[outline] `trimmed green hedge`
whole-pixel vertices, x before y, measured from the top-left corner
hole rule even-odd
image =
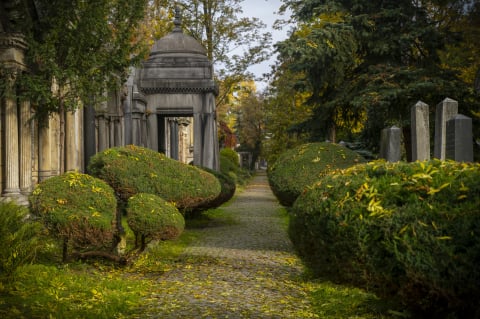
[[[140,250],[144,250],[147,243],[152,240],[169,240],[178,237],[183,231],[185,227],[185,221],[183,216],[174,205],[153,194],[140,193],[133,196],[128,200],[127,211],[127,220],[128,224],[134,233],[137,239],[141,239],[141,245]]]
[[[31,204],[32,213],[40,217],[52,235],[63,240],[77,250],[108,248],[112,248],[117,201],[111,187],[103,181],[89,175],[76,172],[68,172],[61,175],[48,178],[37,185],[29,199]],[[64,258],[66,257],[64,250]]]
[[[320,143],[311,143],[302,145],[281,154],[275,163],[269,166],[267,171],[269,183],[273,192],[281,204],[285,206],[292,206],[297,197],[303,192],[306,187],[317,181],[334,169],[341,168],[346,168],[365,161],[362,157],[355,152],[337,144],[322,142]]]
[[[216,171],[208,168],[201,168],[204,170],[215,176],[219,181],[221,185],[221,192],[217,197],[201,206],[197,207],[198,211],[219,207],[219,206],[228,201],[234,196],[236,189],[236,185],[235,181],[232,177],[221,172]]]
[[[95,155],[90,160],[88,171],[93,175],[106,181],[116,192],[120,200],[126,203],[130,197],[138,193],[146,193],[158,195],[167,201],[174,202],[179,210],[190,210],[202,205],[218,196],[221,189],[220,183],[215,176],[196,167],[182,163],[166,157],[165,155],[149,149],[136,146],[129,145],[124,147],[111,148]]]
[[[289,234],[296,248],[309,267],[320,276],[327,276],[351,283],[355,283],[374,290],[381,295],[398,298],[410,309],[439,318],[454,314],[457,318],[478,318],[480,314],[478,303],[480,296],[480,206],[480,165],[433,160],[429,162],[403,163],[394,164],[382,162],[375,162],[332,173],[311,186],[298,199],[293,206]]]

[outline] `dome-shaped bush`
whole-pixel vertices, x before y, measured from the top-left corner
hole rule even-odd
[[[65,240],[75,248],[81,249],[94,248],[111,248],[113,237],[116,208],[116,200],[112,188],[103,181],[88,175],[75,172],[70,172],[57,176],[51,177],[43,181],[36,186],[30,198],[32,212],[40,217],[49,230],[51,234],[58,238]]]
[[[227,158],[231,163],[237,167],[239,167],[239,156],[237,152],[232,149],[228,148],[224,148],[220,150],[220,156]]]
[[[185,225],[185,221],[183,216],[174,205],[153,194],[140,193],[133,196],[128,200],[127,211],[127,220],[128,224],[136,236],[137,240],[141,237],[141,250],[143,250],[148,242],[155,239],[162,240],[167,240],[176,238],[183,232]]]
[[[269,182],[273,192],[281,204],[285,206],[292,206],[297,197],[301,194],[306,187],[317,181],[327,174],[331,170],[339,168],[346,168],[365,161],[363,157],[351,150],[337,144],[324,142],[320,143],[311,143],[302,145],[282,153],[273,165],[269,166],[267,173]]]
[[[129,145],[124,147],[111,148],[95,155],[90,160],[88,171],[93,175],[102,179],[112,186],[121,200],[126,203],[131,196],[138,193],[147,193],[157,195],[167,201],[174,202],[179,210],[193,209],[217,197],[220,192],[221,186],[216,177],[192,165],[187,165],[175,160],[168,158],[163,154],[149,149],[136,146]]]

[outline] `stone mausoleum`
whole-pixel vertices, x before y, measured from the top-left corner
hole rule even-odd
[[[207,57],[205,49],[193,38],[182,32],[180,15],[177,9],[174,29],[171,33],[155,42],[148,59],[137,69],[132,69],[132,75],[124,86],[120,86],[117,90],[106,92],[107,101],[95,108],[87,105],[74,112],[67,113],[65,117],[64,130],[66,134],[64,142],[60,140],[60,122],[58,116],[51,116],[47,127],[32,120],[33,108],[30,102],[16,99],[15,75],[1,79],[11,84],[9,91],[1,98],[0,121],[0,200],[14,200],[27,205],[27,197],[39,181],[66,171],[76,170],[84,172],[90,156],[111,147],[133,144],[154,149],[180,161],[218,170],[219,163],[217,130],[215,114],[215,97],[218,91],[213,79],[213,66]],[[23,36],[17,26],[21,19],[41,19],[35,7],[35,1],[25,1],[8,0],[0,2],[0,75],[26,72],[29,67],[25,62],[25,54],[28,48]],[[64,146],[64,162],[60,164],[60,144]]]

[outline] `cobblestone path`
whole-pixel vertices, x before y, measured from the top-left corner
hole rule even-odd
[[[279,205],[269,188],[265,172],[260,172],[229,206],[223,207],[230,222],[214,227],[208,227],[202,230],[201,240],[188,247],[184,255],[186,262],[180,263],[178,267],[162,275],[158,280],[158,295],[153,296],[156,306],[145,315],[149,318],[308,318],[316,318],[311,312],[306,290],[301,281],[302,266],[294,253],[286,231]]]

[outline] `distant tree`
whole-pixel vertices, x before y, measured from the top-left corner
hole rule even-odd
[[[263,97],[260,96],[246,83],[243,91],[238,92],[238,106],[236,111],[237,115],[237,119],[235,128],[237,133],[240,151],[247,151],[252,153],[252,165],[256,162],[262,152],[262,143],[265,137],[265,124],[264,101]]]
[[[312,116],[312,108],[307,102],[311,93],[306,90],[299,92],[296,87],[303,77],[299,74],[296,74],[289,70],[287,65],[281,65],[276,70],[274,79],[271,83],[265,99],[265,132],[266,138],[263,142],[263,153],[269,163],[273,163],[281,153],[304,143],[309,140],[309,136],[308,131],[299,127],[304,122]]]
[[[314,114],[308,124],[313,136],[333,137],[340,122],[363,125],[362,136],[373,148],[378,147],[380,130],[390,124],[408,125],[410,106],[420,99],[433,106],[447,96],[459,100],[463,114],[471,115],[477,106],[470,97],[474,90],[451,69],[442,67],[439,52],[445,49],[447,40],[452,45],[464,34],[458,27],[455,34],[451,24],[445,23],[445,18],[457,15],[467,16],[474,6],[467,0],[431,1],[329,0],[285,0],[284,4],[292,10],[294,19],[298,24],[291,37],[279,45],[280,61],[288,61],[292,70],[303,73],[306,86],[313,93],[309,102],[314,108]],[[333,125],[325,135],[329,122]]]

